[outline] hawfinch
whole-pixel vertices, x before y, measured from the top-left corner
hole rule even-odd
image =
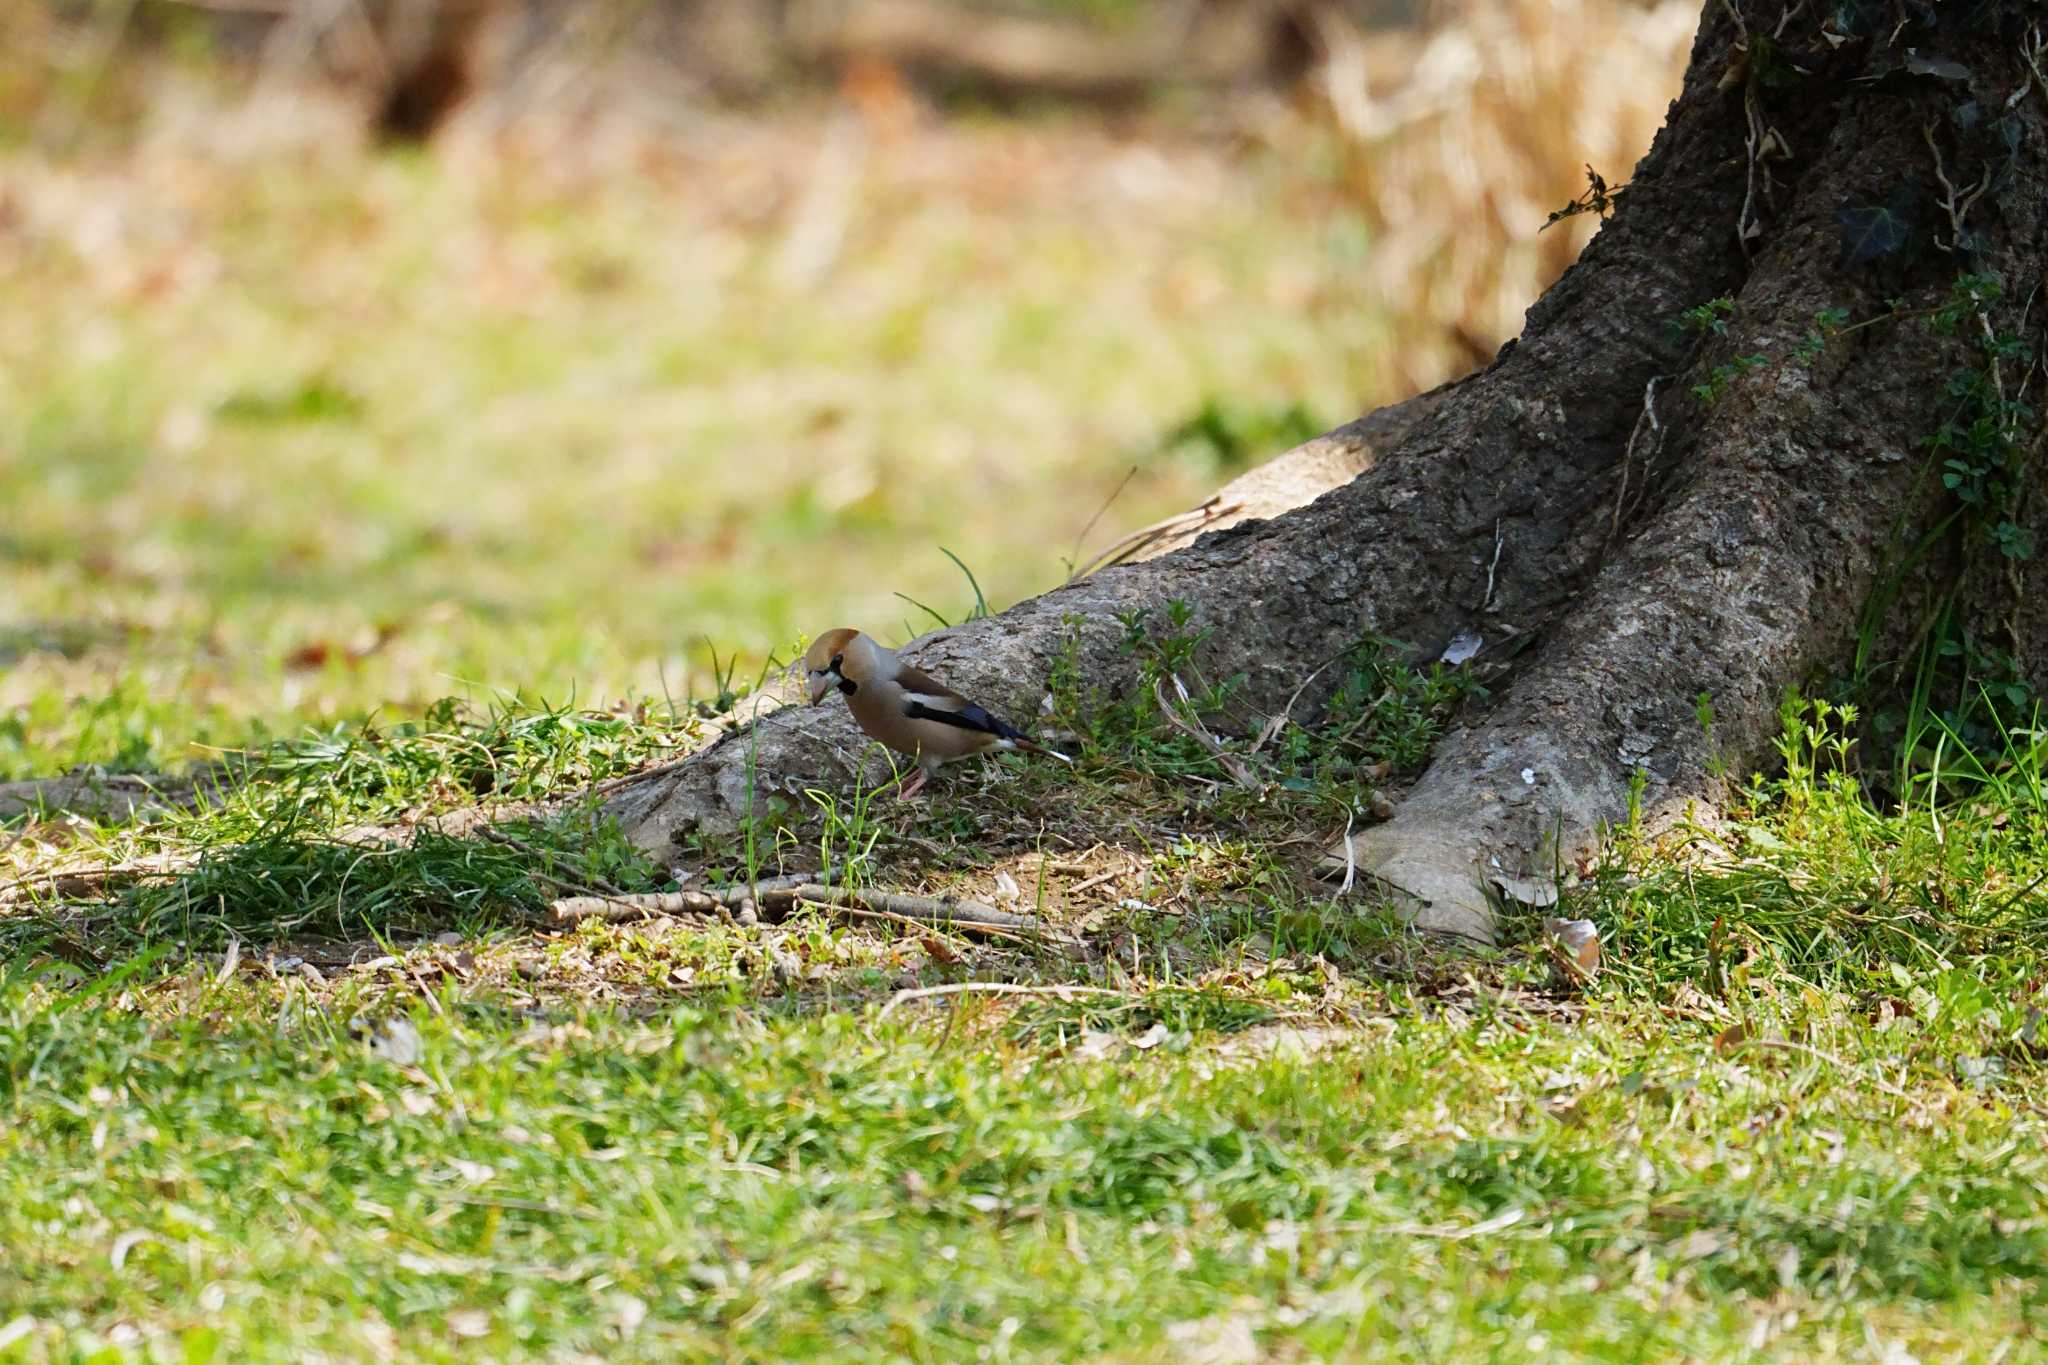
[[[892,652],[858,631],[839,627],[820,636],[810,647],[805,660],[809,702],[814,707],[835,689],[844,695],[858,726],[873,739],[918,761],[918,773],[898,796],[907,799],[921,790],[933,770],[942,764],[992,750],[1024,750],[1071,762],[1066,756],[1036,744],[1016,728],[902,661]]]

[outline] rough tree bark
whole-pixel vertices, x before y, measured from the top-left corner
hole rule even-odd
[[[1163,539],[1208,533],[1162,557],[1110,568],[992,618],[929,636],[909,651],[919,665],[1029,716],[1055,654],[1072,638],[1085,669],[1111,685],[1127,671],[1116,613],[1182,599],[1213,632],[1208,675],[1247,674],[1251,701],[1277,706],[1316,665],[1368,632],[1415,642],[1426,658],[1468,631],[1514,665],[1489,708],[1447,737],[1392,819],[1357,840],[1358,859],[1425,927],[1487,937],[1500,896],[1542,903],[1563,860],[1583,853],[1627,810],[1632,779],[1651,813],[1714,796],[1717,768],[1747,769],[1769,753],[1783,687],[1850,668],[1865,605],[1881,587],[1904,607],[1886,639],[1905,650],[1931,602],[1948,600],[2040,677],[2031,561],[1986,551],[1998,520],[2010,550],[2023,540],[2024,461],[2040,432],[2018,403],[2031,381],[2048,210],[2048,89],[2041,18],[2029,0],[1846,0],[1819,13],[1769,0],[1706,3],[1683,91],[1612,215],[1578,263],[1528,312],[1524,334],[1481,372],[1312,442]],[[636,842],[663,851],[692,827],[731,827],[754,793],[817,779],[859,746],[839,710],[777,711],[764,702],[756,720],[679,768],[619,793],[614,808]],[[1961,411],[1957,375],[2003,404],[1974,456],[1999,466],[1955,491],[1981,493],[1975,511],[1957,502],[1926,442]],[[1890,592],[1901,549],[1932,527],[1912,591]],[[1958,309],[1958,279],[1997,273],[2004,291]],[[1717,713],[1710,738],[1695,710],[1703,692]]]

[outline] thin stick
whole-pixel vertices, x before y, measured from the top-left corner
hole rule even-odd
[[[1746,263],[1753,258],[1749,243],[1751,215],[1755,199],[1756,177],[1764,135],[1756,94],[1756,82],[1753,78],[1745,81],[1744,107],[1747,126],[1745,196],[1738,218],[1738,244]]]
[[[734,904],[742,897],[761,899],[795,892],[804,887],[827,885],[817,874],[800,874],[783,874],[751,880],[720,891],[709,893],[720,897],[727,905]]]
[[[1174,727],[1194,739],[1216,759],[1219,765],[1239,786],[1262,795],[1265,787],[1241,760],[1227,751],[1222,744],[1194,714],[1190,704],[1188,717],[1183,717],[1166,695],[1164,679],[1155,679],[1154,693],[1162,714]],[[1176,675],[1173,680],[1177,691],[1185,699],[1188,693]]]
[[[2021,83],[2007,100],[2006,108],[2012,109],[2029,90],[2037,83],[2044,101],[2048,104],[2048,72],[2044,72],[2042,65],[2043,56],[2048,53],[2048,37],[2044,37],[2042,29],[2037,25],[2029,34],[2031,47],[2022,51],[2022,57],[2028,66],[2034,81]]]
[[[1066,1000],[1078,995],[1125,997],[1128,993],[1107,988],[1073,985],[1032,986],[998,982],[961,982],[899,991],[883,1008],[877,1016],[878,1023],[901,1005],[912,1000],[971,993],[983,993],[1032,996],[1051,995]]]
[[[1361,1224],[1340,1224],[1345,1230],[1371,1231],[1391,1236],[1402,1236],[1449,1241],[1457,1241],[1486,1236],[1503,1231],[1523,1221],[1527,1215],[1523,1209],[1512,1207],[1481,1222],[1469,1224],[1446,1224],[1430,1225],[1410,1223],[1369,1225]]]
[[[1213,497],[1196,508],[1169,517],[1125,536],[1098,553],[1089,563],[1071,574],[1068,581],[1073,582],[1120,563],[1159,540],[1181,532],[1190,526],[1204,525],[1243,510],[1243,503],[1224,503],[1221,498]]]
[[[70,894],[65,889],[66,883],[81,883],[75,890],[85,890],[101,886],[108,882],[129,877],[168,876],[190,865],[190,860],[160,863],[128,863],[60,869],[26,874],[0,887],[0,902],[39,885],[49,887],[59,895]]]
[[[1134,464],[1077,536],[1069,560],[1070,567],[1079,562],[1079,556],[1088,536],[1135,476],[1138,471],[1138,466]]]
[[[1067,889],[1066,894],[1071,897],[1127,874],[1130,869],[1116,868],[1095,875]]]
[[[793,903],[800,900],[819,903],[836,908],[846,906],[894,914],[923,923],[963,928],[990,927],[1028,933],[1043,933],[1043,925],[1035,918],[1015,915],[978,902],[855,889],[805,885],[786,891],[780,890],[764,892],[764,901]]]
[[[707,915],[715,914],[726,906],[719,898],[701,892],[679,891],[675,892],[629,894],[620,896],[583,895],[554,900],[550,906],[551,918],[558,923],[595,919],[606,922],[624,922],[660,916]]]
[[[1505,542],[1503,519],[1497,518],[1495,525],[1494,548],[1492,557],[1488,567],[1486,588],[1481,607],[1482,612],[1491,609],[1496,589],[1496,577]]]
[[[1657,385],[1666,376],[1654,376],[1648,382],[1644,392],[1642,412],[1633,428],[1623,456],[1608,539],[1610,544],[1618,536],[1620,523],[1623,517],[1630,473],[1638,441],[1646,424],[1654,437],[1661,437],[1661,429],[1655,412],[1654,403]],[[1652,453],[1645,456],[1644,479],[1646,490],[1650,471],[1648,462],[1654,458],[1654,447]]]
[[[1342,839],[1345,856],[1345,873],[1337,894],[1341,897],[1349,894],[1355,882],[1357,867],[1355,846],[1352,833],[1356,812],[1355,807],[1347,803],[1347,817]]]
[[[848,905],[834,906],[819,902],[804,901],[800,904],[859,919],[870,919],[894,923],[926,933],[958,930],[961,934],[978,933],[1019,942],[1029,942],[1024,936],[993,925],[957,924],[942,926],[885,911],[874,910]]]
[[[405,973],[417,987],[422,996],[438,1016],[445,1020],[447,1016],[445,1008],[417,970],[408,963],[404,967]]]
[[[1333,658],[1325,661],[1311,672],[1295,690],[1281,710],[1267,722],[1250,748],[1249,755],[1256,756],[1263,746],[1283,730],[1290,718],[1291,709],[1314,680],[1337,660]]]
[[[745,886],[718,893],[683,891],[615,896],[576,896],[552,902],[551,915],[557,923],[589,919],[618,922],[658,915],[714,914],[751,896],[765,909],[773,905],[785,912],[802,901],[833,909],[848,909],[890,915],[915,924],[967,930],[993,930],[1016,936],[1044,935],[1044,925],[1034,918],[1015,915],[975,902],[804,883],[792,886],[762,886],[757,897]]]

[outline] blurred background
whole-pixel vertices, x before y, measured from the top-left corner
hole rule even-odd
[[[741,686],[800,633],[853,623],[894,639],[1055,586],[1077,558],[1303,438],[1484,362],[1593,231],[1592,214],[1539,231],[1597,172],[1623,182],[1677,90],[1699,0],[192,0],[0,0],[0,780],[89,763],[144,769],[335,719],[408,712],[446,694],[679,704]]]

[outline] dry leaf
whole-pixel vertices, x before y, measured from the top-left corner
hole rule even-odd
[[[139,1230],[132,1230],[119,1235],[113,1244],[110,1254],[110,1262],[112,1269],[118,1272],[122,1270],[131,1251],[138,1245],[159,1241],[158,1237],[150,1232]]]
[[[1172,1350],[1172,1358],[1186,1365],[1246,1365],[1261,1358],[1251,1319],[1240,1314],[1172,1323],[1167,1328],[1167,1340]]]
[[[222,964],[215,979],[216,985],[225,984],[233,974],[241,959],[241,940],[231,932],[229,946],[223,957]]]
[[[406,1018],[394,1018],[387,1021],[370,1039],[371,1052],[399,1067],[415,1066],[424,1054],[423,1041],[416,1027]]]
[[[1723,1242],[1720,1236],[1711,1230],[1701,1229],[1691,1233],[1674,1248],[1677,1257],[1686,1260],[1701,1259],[1715,1254],[1723,1249]]]
[[[1466,631],[1454,636],[1442,652],[1439,661],[1452,667],[1462,665],[1478,654],[1483,646],[1483,638],[1475,632]]]
[[[1096,1060],[1114,1053],[1122,1044],[1122,1039],[1114,1033],[1098,1030],[1084,1029],[1079,1043],[1071,1049],[1071,1056],[1081,1060]]]
[[[1131,1040],[1131,1046],[1141,1050],[1148,1050],[1156,1047],[1170,1036],[1170,1031],[1163,1022],[1156,1022],[1142,1034]]]
[[[647,1319],[649,1312],[648,1305],[641,1299],[629,1293],[618,1293],[611,1298],[611,1306],[617,1324],[622,1334],[628,1336],[634,1334]]]
[[[450,1331],[458,1337],[477,1338],[488,1335],[490,1328],[490,1319],[488,1314],[482,1310],[468,1309],[451,1312],[447,1319]]]

